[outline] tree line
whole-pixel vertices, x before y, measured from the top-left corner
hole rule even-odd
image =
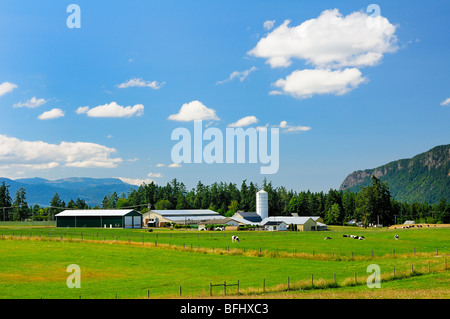
[[[352,220],[367,225],[374,224],[389,225],[402,223],[407,220],[413,220],[419,223],[450,223],[450,205],[443,197],[438,204],[432,204],[415,202],[411,203],[397,201],[392,197],[387,184],[372,176],[371,185],[363,187],[357,193],[348,191],[330,189],[328,193],[304,191],[298,192],[281,187],[275,187],[265,179],[261,186],[244,179],[239,188],[235,183],[214,182],[210,185],[206,185],[199,181],[196,186],[190,190],[181,182],[175,179],[165,185],[158,185],[154,183],[142,184],[139,188],[130,190],[127,194],[123,193],[119,196],[116,192],[105,195],[101,205],[91,207],[82,199],[71,200],[66,204],[56,192],[50,202],[50,207],[40,207],[36,205],[28,206],[26,202],[26,193],[23,188],[19,189],[12,200],[9,194],[8,186],[3,183],[0,187],[0,207],[7,207],[3,211],[2,220],[22,220],[30,218],[37,220],[53,220],[55,214],[65,209],[111,209],[134,208],[144,213],[150,209],[210,209],[226,216],[231,216],[238,211],[251,212],[256,212],[256,194],[261,188],[268,193],[269,216],[319,216],[323,218],[325,223],[331,225],[340,225],[345,224]]]

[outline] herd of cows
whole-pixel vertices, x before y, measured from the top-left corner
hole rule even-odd
[[[350,235],[345,235],[344,233],[343,237],[345,238],[345,237],[361,240],[365,240],[365,237],[364,236]],[[332,239],[331,237],[328,237],[324,238],[324,240],[328,240]]]

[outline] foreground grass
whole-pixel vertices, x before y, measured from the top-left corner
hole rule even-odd
[[[237,296],[272,298],[314,298],[315,293],[326,297],[328,291],[359,295],[371,293],[364,283],[368,275],[366,267],[374,261],[354,259],[350,261],[293,258],[277,258],[260,255],[222,253],[185,249],[168,249],[150,244],[139,245],[130,241],[77,241],[50,239],[35,237],[4,237],[0,241],[0,298],[175,298],[180,296],[180,286],[183,298],[209,297],[209,283],[235,283],[240,280],[240,290],[238,295],[235,288],[229,288],[227,293]],[[444,256],[415,254],[405,258],[380,258],[375,261],[381,267],[382,279],[387,283],[406,282],[406,286],[401,288],[413,292],[422,289],[429,289],[431,283],[420,279],[429,278],[435,287],[434,277],[428,277],[443,271]],[[67,289],[66,281],[69,274],[66,270],[69,264],[78,264],[81,269],[81,289]],[[213,295],[219,297],[223,295],[221,288],[214,288]],[[314,289],[309,289],[311,274],[314,278]],[[446,272],[442,275],[448,287],[448,277]],[[403,280],[421,278],[410,283]],[[395,266],[396,276],[391,275]],[[412,263],[415,271],[410,272]],[[356,276],[356,285],[353,281]]]

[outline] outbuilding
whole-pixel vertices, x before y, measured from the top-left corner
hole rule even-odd
[[[272,216],[266,218],[261,221],[260,225],[265,227],[267,229],[266,225],[274,225],[278,223],[282,222],[286,225],[288,229],[292,224],[295,231],[313,231],[317,230],[317,223],[310,217],[303,217],[305,216],[300,217],[280,216]],[[281,227],[279,225],[276,229],[272,226],[271,230],[284,230],[283,224]]]
[[[95,209],[91,210],[66,210],[55,215],[56,219],[56,227],[90,227],[113,228],[142,228],[142,214],[135,210],[98,210]]]

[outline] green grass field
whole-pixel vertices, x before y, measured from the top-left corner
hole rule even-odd
[[[181,296],[185,298],[208,298],[210,293],[209,283],[240,283],[239,295],[235,287],[227,287],[227,297],[298,298],[432,298],[436,296],[448,298],[450,289],[448,272],[444,271],[446,259],[449,253],[450,228],[395,230],[367,230],[337,227],[326,232],[212,232],[161,230],[154,231],[118,229],[60,229],[50,226],[42,227],[18,224],[0,225],[0,298],[132,298],[176,298]],[[369,289],[366,284],[367,268],[371,264],[380,265],[382,284],[381,289]],[[69,264],[78,264],[81,270],[81,288],[68,289],[66,281],[70,274],[66,271]],[[213,287],[213,297],[223,297],[223,287]],[[343,238],[343,234],[363,235],[367,240]],[[231,243],[231,235],[238,233],[241,243]],[[400,235],[400,240],[393,239],[396,233]],[[327,235],[333,240],[323,240]]]

